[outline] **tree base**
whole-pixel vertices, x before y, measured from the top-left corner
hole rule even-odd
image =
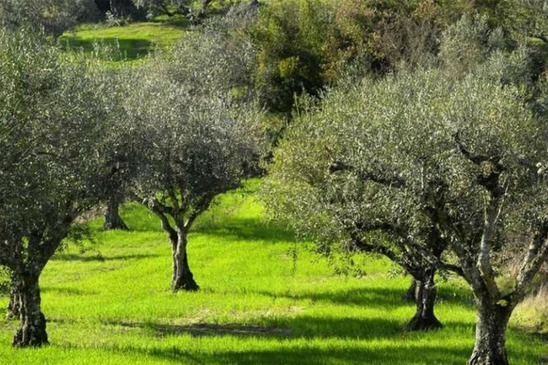
[[[29,347],[40,347],[44,346],[49,345],[48,337],[46,330],[46,320],[43,314],[40,314],[40,316],[37,320],[33,321],[23,324],[21,328],[19,328],[16,334],[11,346],[20,348]]]
[[[129,229],[126,224],[123,221],[115,223],[116,222],[105,222],[103,226],[103,229],[106,230],[121,230],[128,231]]]
[[[405,326],[405,331],[411,332],[418,331],[429,331],[443,328],[443,324],[435,317],[427,318],[419,317],[415,317]]]
[[[188,279],[186,280],[179,280],[172,285],[172,289],[174,292],[181,291],[198,291],[200,288],[198,284],[193,280],[195,279]]]
[[[475,350],[466,365],[509,365],[508,359],[506,353],[495,353],[491,349],[484,351],[479,351]]]
[[[111,198],[108,203],[107,209],[105,215],[105,220],[103,226],[104,230],[112,230],[116,229],[123,230],[129,230],[127,226],[121,217],[119,213],[119,209],[120,203],[116,198]]]

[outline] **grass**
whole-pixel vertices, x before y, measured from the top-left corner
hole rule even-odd
[[[256,182],[251,182],[247,192],[226,193],[198,222],[190,238],[190,263],[202,291],[195,293],[171,293],[169,289],[170,271],[170,247],[155,218],[139,206],[131,204],[124,208],[123,215],[133,232],[99,232],[92,250],[83,255],[73,248],[60,253],[48,264],[42,278],[43,310],[47,317],[51,346],[42,349],[16,350],[9,346],[17,322],[0,320],[0,364],[239,364],[464,364],[473,347],[475,315],[469,293],[451,282],[442,283],[437,313],[446,328],[432,333],[403,333],[401,329],[414,312],[414,306],[401,300],[409,279],[388,276],[389,264],[383,260],[367,259],[364,265],[366,275],[360,278],[337,276],[324,260],[311,253],[306,242],[295,242],[291,233],[262,221],[262,208],[255,196]],[[509,332],[508,346],[512,364],[540,364],[545,347],[540,337],[519,331],[515,322]],[[7,298],[0,298],[0,318],[4,317]],[[91,223],[96,229],[102,223],[98,220]]]
[[[133,23],[123,26],[115,26],[109,27],[103,24],[87,24],[81,25],[72,30],[67,32],[60,37],[59,42],[66,50],[82,50],[88,53],[94,52],[97,45],[102,45],[114,49],[113,55],[114,61],[134,61],[142,59],[157,47],[163,49],[170,47],[181,37],[187,25],[184,21],[179,20],[174,22],[161,21],[155,22],[141,22]]]

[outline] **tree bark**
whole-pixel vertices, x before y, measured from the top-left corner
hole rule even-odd
[[[513,308],[509,306],[505,306],[493,303],[487,293],[483,298],[476,297],[477,311],[476,340],[473,352],[467,364],[470,365],[509,365],[505,344],[507,327]]]
[[[7,309],[6,319],[11,320],[20,318],[21,299],[17,289],[17,281],[16,277],[13,272],[11,275],[11,280],[10,297]]]
[[[436,270],[427,270],[422,281],[416,280],[416,312],[414,316],[406,326],[406,330],[411,331],[426,331],[441,328],[442,326],[441,322],[437,319],[434,313],[434,309],[437,296],[437,288],[434,279]]]
[[[38,347],[49,344],[46,329],[46,320],[41,311],[41,299],[38,281],[39,275],[29,274],[19,276],[18,274],[16,289],[19,292],[21,305],[20,312],[21,325],[14,338],[12,345],[15,347]]]
[[[407,290],[404,297],[405,297],[405,299],[409,301],[416,302],[416,297],[417,283],[416,279],[412,277],[410,286]]]
[[[186,232],[180,230],[177,235],[177,239],[172,241],[173,272],[172,279],[172,287],[173,291],[195,291],[199,290],[199,287],[195,280],[188,264],[187,241]]]
[[[113,196],[109,199],[105,215],[104,230],[110,230],[115,229],[128,230],[127,226],[119,214],[119,210],[120,202],[118,198]]]

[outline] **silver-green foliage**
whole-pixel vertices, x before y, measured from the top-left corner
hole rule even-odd
[[[128,86],[128,93],[123,105],[125,115],[121,120],[125,129],[133,131],[134,151],[131,155],[135,160],[130,189],[134,197],[146,205],[161,219],[163,227],[169,235],[173,249],[173,290],[195,290],[199,287],[193,280],[186,257],[186,236],[195,219],[208,208],[217,195],[240,186],[241,182],[255,167],[261,154],[261,135],[258,126],[263,114],[252,100],[250,91],[246,86],[247,82],[245,63],[250,59],[246,44],[229,43],[224,35],[206,32],[188,35],[180,42],[172,55],[135,70],[134,79]]]
[[[503,330],[509,314],[523,296],[527,285],[548,255],[547,227],[548,195],[544,172],[547,156],[545,126],[527,109],[524,89],[509,72],[508,64],[524,59],[517,53],[508,57],[496,52],[486,56],[487,61],[460,77],[445,69],[422,70],[390,76],[380,81],[364,80],[358,85],[329,93],[320,106],[299,114],[287,132],[275,156],[267,186],[267,201],[272,214],[283,219],[301,232],[312,235],[327,248],[337,245],[351,247],[354,242],[347,227],[359,222],[370,224],[381,222],[404,228],[411,241],[429,243],[423,235],[434,226],[449,243],[457,258],[457,271],[466,278],[475,294],[483,314],[506,313],[494,320],[483,317],[483,323],[502,323],[501,328],[477,326],[486,342],[478,345],[475,357],[485,359],[485,349],[496,345],[498,359],[505,359]],[[522,267],[509,288],[500,288],[496,281],[497,263],[493,258],[496,252],[517,244],[521,249]],[[379,247],[390,243],[376,243],[374,236],[370,241]],[[343,169],[334,166],[351,166]]]
[[[41,35],[24,31],[12,32],[4,30],[0,32],[0,82],[3,86],[0,91],[0,264],[8,267],[15,275],[17,288],[27,309],[22,316],[23,323],[14,343],[20,346],[39,345],[47,341],[44,327],[28,323],[42,323],[38,290],[38,279],[44,267],[60,245],[74,220],[101,199],[107,190],[106,183],[112,173],[103,154],[109,136],[108,109],[103,102],[104,81],[99,72],[86,62],[75,59],[71,63],[63,62],[58,48]]]
[[[36,28],[50,34],[57,36],[81,21],[95,16],[96,8],[93,0],[42,0],[38,1],[32,0],[0,0],[0,25],[7,26],[12,28],[27,27]]]

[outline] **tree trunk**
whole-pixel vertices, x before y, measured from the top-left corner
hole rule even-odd
[[[6,319],[11,320],[20,318],[21,299],[17,289],[17,282],[15,274],[11,273],[11,280],[10,297],[7,310]]]
[[[200,288],[194,279],[188,263],[187,246],[187,241],[186,232],[179,231],[177,237],[177,241],[172,241],[173,268],[172,283],[172,287],[173,291],[178,291],[182,290],[187,291],[196,291]]]
[[[119,214],[119,210],[120,202],[116,197],[111,197],[108,202],[107,210],[106,211],[105,216],[104,229],[107,230],[115,229],[128,230],[127,226]]]
[[[17,278],[17,291],[19,292],[21,305],[20,312],[21,325],[16,334],[13,341],[13,346],[18,347],[38,347],[49,344],[46,329],[46,320],[41,311],[41,300],[38,279],[38,275],[25,275]]]
[[[476,299],[477,307],[476,341],[472,355],[468,361],[468,365],[509,365],[505,344],[507,327],[513,308],[493,303],[487,294],[484,298]]]
[[[416,279],[412,277],[410,286],[406,292],[404,298],[409,301],[416,302],[416,297],[417,283]]]
[[[434,308],[437,296],[437,288],[434,279],[436,270],[429,270],[424,276],[423,281],[416,281],[416,313],[406,327],[406,330],[411,331],[424,331],[441,328],[442,326],[441,322],[437,319],[434,313]]]

